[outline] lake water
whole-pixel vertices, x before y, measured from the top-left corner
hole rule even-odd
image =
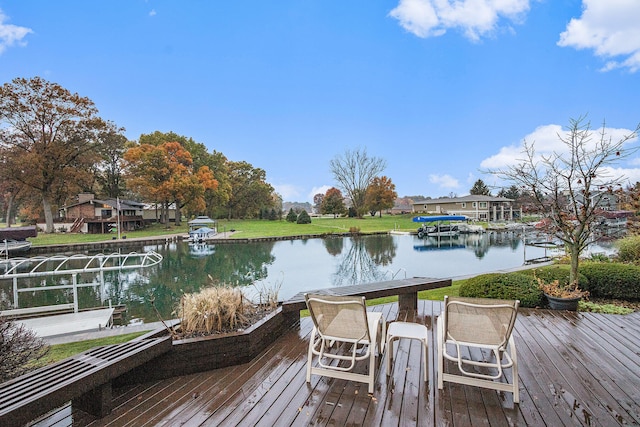
[[[158,266],[144,269],[105,273],[105,285],[102,291],[98,285],[77,290],[80,308],[101,305],[101,301],[127,305],[129,318],[140,318],[147,322],[170,318],[181,295],[186,292],[194,292],[210,283],[222,283],[244,286],[248,293],[253,296],[262,291],[278,289],[279,300],[285,300],[302,291],[418,276],[438,278],[452,278],[513,268],[524,264],[525,259],[539,258],[553,253],[542,248],[525,245],[520,237],[512,233],[487,233],[475,235],[461,235],[456,238],[433,238],[421,239],[412,235],[379,235],[355,237],[335,237],[263,242],[190,245],[184,242],[174,242],[161,245],[141,246],[137,251],[156,251],[165,258]],[[20,307],[73,302],[71,290],[20,293]],[[12,301],[11,281],[3,279],[0,283],[0,302],[5,309]],[[68,283],[68,279],[32,279],[30,286]],[[98,276],[79,278],[79,283],[99,283]],[[607,246],[592,247],[592,252],[610,252],[611,248]],[[20,287],[27,286],[20,281]]]

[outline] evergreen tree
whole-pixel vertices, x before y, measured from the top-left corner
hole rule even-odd
[[[474,184],[470,191],[471,196],[472,195],[485,195],[490,196],[490,190],[488,186],[480,179],[478,179]]]
[[[294,211],[291,207],[287,215],[286,220],[289,222],[296,222],[298,217],[296,213]]]
[[[297,223],[300,224],[309,224],[311,223],[311,219],[309,215],[306,210],[302,210],[298,216],[297,219]]]
[[[506,188],[502,188],[498,194],[499,197],[503,197],[508,198],[514,200],[518,200],[521,196],[522,195],[519,189],[516,185],[511,185],[510,187]]]

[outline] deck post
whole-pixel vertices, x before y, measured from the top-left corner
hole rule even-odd
[[[411,293],[399,294],[398,299],[399,311],[416,311],[418,307],[418,297],[417,292],[413,292],[415,293]]]
[[[72,403],[73,407],[80,409],[88,413],[99,417],[103,417],[107,415],[111,412],[112,402],[112,384],[110,380],[107,383],[100,385],[84,394],[74,399]]]

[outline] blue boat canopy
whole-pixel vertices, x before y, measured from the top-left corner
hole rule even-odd
[[[458,215],[442,215],[438,216],[419,216],[413,218],[413,222],[427,222],[448,221],[465,221],[468,219],[466,216]]]

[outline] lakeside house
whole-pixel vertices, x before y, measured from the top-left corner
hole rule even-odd
[[[469,195],[461,197],[447,197],[414,201],[412,208],[412,213],[428,213],[442,215],[462,215],[474,220],[485,221],[511,221],[521,215],[519,210],[515,211],[512,204],[513,200],[508,198],[483,195]]]
[[[94,194],[88,193],[82,193],[78,195],[78,202],[73,204],[62,207],[59,212],[61,217],[67,220],[70,224],[67,231],[94,234],[110,233],[116,227],[119,216],[122,231],[131,231],[140,228],[144,225],[143,210],[146,204],[138,202],[127,200],[110,199],[104,200],[95,199]]]

